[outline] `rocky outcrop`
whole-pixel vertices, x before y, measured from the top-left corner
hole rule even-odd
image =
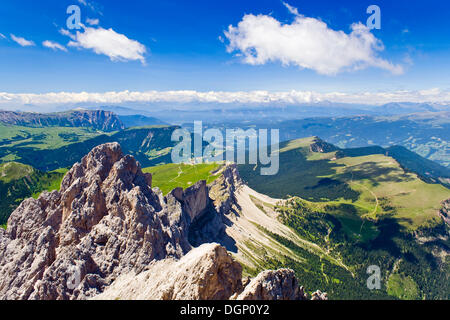
[[[444,221],[449,227],[450,225],[450,199],[447,200],[442,202],[442,207],[439,211],[439,214]]]
[[[148,270],[138,275],[132,274],[127,274],[118,278],[105,292],[94,299],[111,300],[117,299],[134,300],[221,300],[228,299],[233,293],[242,291],[242,267],[227,253],[226,249],[217,244],[205,244],[192,250],[179,260],[166,260],[153,263],[149,266]]]
[[[237,169],[236,164],[228,164],[223,171],[220,177],[211,184],[210,189],[210,196],[213,202],[213,204],[217,212],[223,215],[227,215],[231,213],[239,211],[239,206],[236,201],[235,194],[237,190],[243,183]]]
[[[318,290],[312,294],[312,296],[311,300],[328,300],[328,296],[327,293],[324,293],[319,290]]]
[[[43,114],[39,113],[4,111],[0,111],[0,122],[6,124],[13,125],[17,125],[29,127],[49,127],[53,126],[64,127],[88,127],[96,130],[100,130],[108,132],[112,131],[123,130],[125,127],[117,115],[111,112],[100,110],[75,110],[73,111]]]
[[[192,250],[179,260],[165,260],[152,263],[146,271],[138,275],[132,273],[121,276],[103,293],[95,297],[96,300],[225,300],[229,299],[238,300],[306,300],[307,296],[299,285],[293,271],[288,269],[262,272],[255,278],[244,283],[242,281],[242,267],[227,253],[226,249],[217,244],[205,244]],[[327,296],[319,291],[313,294],[313,300],[326,300]]]
[[[176,189],[171,193],[183,203],[188,204],[184,206],[188,213],[191,207],[196,209],[194,210],[201,213],[194,217],[191,213],[190,215],[192,219],[189,231],[189,240],[192,245],[198,246],[204,243],[217,242],[225,246],[230,250],[235,249],[234,240],[228,237],[225,231],[227,226],[230,222],[228,218],[229,214],[238,214],[239,208],[235,196],[236,191],[242,183],[235,164],[228,164],[218,172],[219,176],[211,185],[207,186],[201,182],[197,186],[198,191],[194,192],[197,203],[194,203],[189,195],[196,189],[193,187],[184,191]],[[203,187],[207,188],[206,201],[204,195]]]
[[[261,273],[246,286],[243,292],[236,297],[237,300],[306,300],[307,296],[304,292],[302,287],[300,287],[293,271],[288,269],[282,269],[275,271],[265,271]]]
[[[75,165],[64,178],[60,192],[45,193],[38,199],[27,199],[14,212],[8,222],[8,228],[1,240],[2,254],[0,258],[0,297],[7,299],[73,299],[90,297],[100,293],[116,279],[119,275],[133,271],[139,273],[154,260],[161,260],[168,257],[179,258],[191,249],[187,236],[188,225],[189,221],[183,211],[180,203],[173,197],[169,196],[165,198],[151,189],[150,176],[143,173],[138,163],[131,156],[123,156],[120,147],[116,142],[97,147],[79,163]],[[72,278],[80,284],[71,285]]]
[[[184,210],[189,216],[190,220],[193,221],[201,217],[208,209],[210,202],[208,192],[208,188],[205,181],[200,181],[193,186],[184,190],[181,188],[177,188],[172,191],[171,194],[176,199],[181,202]]]
[[[326,142],[317,137],[314,137],[314,141],[310,146],[310,150],[311,152],[322,153],[326,153],[336,151],[340,150],[339,149],[333,145]]]
[[[304,299],[303,289],[299,287],[292,270],[267,271],[261,274],[244,286],[242,282],[242,267],[228,253],[224,247],[214,243],[198,244],[193,242],[220,240],[227,214],[226,209],[234,207],[233,194],[240,181],[234,166],[227,167],[217,184],[228,197],[211,199],[211,189],[202,181],[185,190],[176,189],[164,197],[158,188],[152,189],[151,175],[143,173],[139,164],[132,156],[123,155],[118,143],[110,143],[96,147],[67,173],[62,182],[60,191],[44,193],[37,199],[27,199],[14,211],[9,220],[7,230],[0,229],[0,299],[66,300],[71,299],[230,299]]]

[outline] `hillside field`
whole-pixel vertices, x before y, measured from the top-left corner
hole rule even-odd
[[[14,162],[8,162],[10,163],[0,164],[0,225],[5,224],[10,215],[20,204],[25,199],[31,197],[37,198],[42,191],[52,191],[60,189],[61,182],[65,174],[68,170],[64,168],[48,172],[42,172],[30,166]]]
[[[145,168],[142,171],[146,173],[152,173],[152,186],[157,187],[165,194],[167,194],[174,189],[181,186],[184,189],[189,187],[201,180],[206,180],[208,184],[213,182],[219,175],[218,173],[223,165],[216,163],[208,163],[206,164],[198,164],[194,165],[188,164],[168,164]]]
[[[288,198],[293,195],[315,203],[327,203],[335,205],[349,205],[359,217],[374,220],[384,217],[393,217],[404,227],[410,230],[415,230],[420,227],[431,227],[441,222],[436,213],[439,209],[442,201],[450,198],[450,190],[439,184],[430,184],[423,181],[414,173],[406,172],[393,158],[378,154],[359,156],[342,156],[342,152],[338,151],[313,152],[310,147],[316,143],[316,138],[309,138],[292,141],[282,144],[280,148],[280,169],[278,174],[274,176],[260,176],[254,166],[244,165],[239,166],[239,170],[243,179],[247,182],[250,187],[261,193],[266,194],[274,198]]]

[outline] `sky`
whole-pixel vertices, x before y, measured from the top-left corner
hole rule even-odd
[[[184,101],[259,103],[270,101],[293,103],[329,100],[338,102],[383,103],[392,101],[433,102],[450,102],[450,35],[447,15],[450,7],[448,1],[360,0],[329,1],[325,0],[265,0],[253,1],[231,0],[224,1],[210,0],[183,1],[177,0],[152,1],[132,0],[57,0],[3,0],[0,9],[0,107],[13,105],[81,102],[124,103],[131,101]],[[381,15],[381,28],[370,30],[366,24],[369,5],[378,5]],[[72,5],[80,7],[80,30],[69,29],[67,8]]]

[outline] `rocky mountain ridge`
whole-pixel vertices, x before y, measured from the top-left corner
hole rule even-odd
[[[118,143],[108,143],[95,148],[69,171],[63,179],[60,192],[44,193],[37,199],[27,199],[14,211],[9,220],[7,230],[0,230],[0,299],[66,300],[75,299],[307,299],[291,270],[278,270],[264,273],[247,283],[242,282],[242,266],[230,256],[225,248],[212,242],[216,239],[223,240],[224,213],[233,207],[232,185],[226,184],[237,179],[232,173],[233,167],[228,168],[221,182],[226,188],[212,200],[206,182],[200,182],[185,190],[176,189],[164,197],[158,188],[151,189],[152,176],[143,173],[138,162],[131,156],[123,154]],[[320,292],[312,297],[327,298]]]
[[[29,127],[85,127],[108,132],[126,129],[124,125],[118,116],[112,112],[100,110],[75,110],[66,112],[50,113],[46,114],[40,113],[6,111],[0,111],[0,123],[8,125],[15,125]]]

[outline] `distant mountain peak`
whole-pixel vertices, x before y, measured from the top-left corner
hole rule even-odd
[[[64,112],[50,113],[36,113],[26,112],[0,111],[0,123],[8,125],[16,125],[28,127],[84,127],[107,132],[121,130],[126,128],[117,115],[112,112],[100,110],[91,110],[77,109]]]

